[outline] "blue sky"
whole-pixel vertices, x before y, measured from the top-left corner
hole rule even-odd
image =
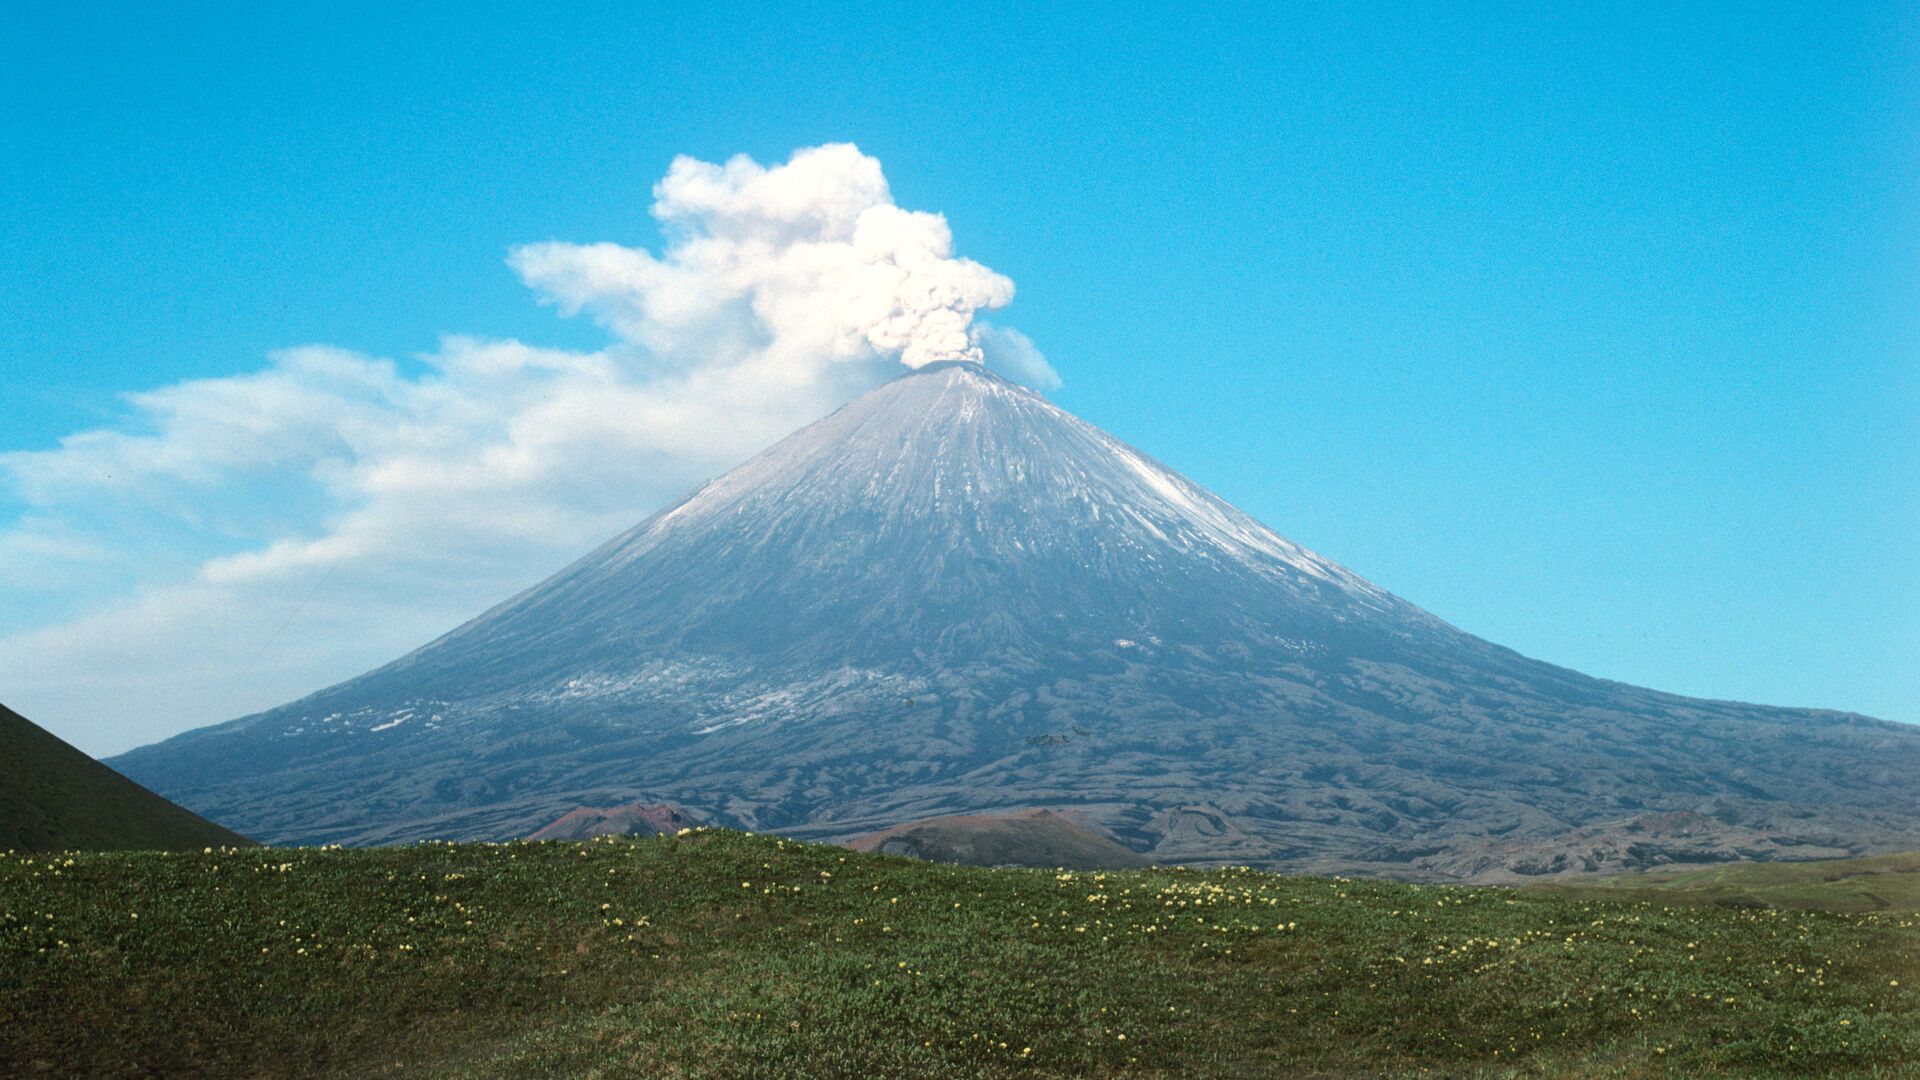
[[[780,164],[800,148],[851,141],[880,164],[899,207],[945,215],[956,253],[1012,279],[1018,298],[985,317],[1028,335],[1063,379],[1052,398],[1212,488],[1277,529],[1478,635],[1592,674],[1686,693],[1920,719],[1920,19],[1911,6],[1610,5],[1579,15],[1433,4],[1364,16],[1351,4],[1254,16],[1228,9],[923,8],[711,10],[474,5],[446,11],[369,6],[17,11],[0,41],[0,236],[0,563],[0,698],[93,752],[108,752],[288,699],[398,654],[592,546],[593,533],[739,455],[672,445],[628,474],[591,475],[561,511],[542,504],[519,533],[466,544],[459,505],[431,545],[392,525],[393,548],[324,549],[247,578],[231,560],[326,540],[363,508],[335,474],[352,466],[307,447],[281,461],[172,462],[164,483],[123,478],[57,491],[63,438],[152,434],[156,407],[127,394],[190,385],[164,401],[215,401],[196,380],[240,380],[248,402],[333,379],[433,386],[454,352],[505,339],[577,355],[632,356],[603,306],[565,318],[566,298],[506,263],[516,246],[552,241],[663,250],[652,190],[677,156]],[[322,443],[333,405],[297,413]],[[511,517],[513,490],[487,491],[486,504]]]

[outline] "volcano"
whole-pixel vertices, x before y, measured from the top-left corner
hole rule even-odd
[[[845,838],[924,818],[1035,809],[1065,810],[1152,859],[1438,878],[1502,868],[1485,853],[1524,848],[1539,863],[1538,841],[1681,810],[1739,837],[1766,836],[1771,858],[1920,847],[1920,729],[1849,714],[1691,699],[1588,677],[1480,640],[1288,540],[1133,448],[973,363],[947,363],[905,374],[787,438],[534,587],[393,663],[280,708],[185,734],[116,758],[114,767],[180,803],[266,841],[367,843],[523,836],[576,807],[671,802],[710,822],[817,839]]]

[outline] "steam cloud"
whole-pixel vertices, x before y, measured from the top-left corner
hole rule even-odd
[[[54,450],[0,453],[0,590],[14,601],[0,611],[0,680],[14,706],[93,752],[112,752],[182,729],[274,705],[397,656],[532,581],[696,484],[900,370],[945,360],[982,362],[1041,390],[1060,380],[1023,334],[973,319],[1012,300],[1010,280],[954,253],[945,219],[894,205],[879,162],[847,144],[803,149],[773,168],[739,156],[721,166],[681,157],[654,189],[653,211],[667,241],[659,254],[615,244],[537,243],[514,249],[508,262],[527,284],[564,314],[586,313],[609,330],[610,344],[589,353],[459,337],[445,339],[414,376],[388,360],[321,345],[284,349],[253,374],[181,383],[128,396],[125,423],[69,435]]]
[[[568,314],[588,310],[621,337],[670,362],[716,362],[786,368],[863,360],[878,352],[914,368],[942,360],[983,361],[983,355],[968,331],[976,310],[1002,307],[1013,298],[1013,282],[977,263],[952,255],[952,236],[944,217],[894,206],[879,162],[844,143],[799,151],[787,164],[768,169],[741,155],[722,166],[681,157],[655,189],[653,213],[674,240],[663,257],[616,245],[535,244],[517,248],[510,261],[528,284],[543,291]],[[737,334],[744,308],[765,337]]]

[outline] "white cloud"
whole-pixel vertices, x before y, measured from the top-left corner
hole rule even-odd
[[[982,359],[1041,389],[1059,384],[1039,352],[1015,330],[971,326],[975,313],[1010,301],[1011,281],[954,253],[946,220],[894,206],[879,163],[849,145],[810,148],[769,169],[740,156],[721,166],[680,158],[656,187],[653,211],[668,242],[659,254],[613,244],[538,243],[513,250],[509,264],[562,314],[588,313],[611,332],[610,344],[594,352],[553,351],[516,342],[449,338],[413,374],[392,362],[322,345],[281,350],[259,371],[128,395],[126,424],[70,435],[54,450],[0,454],[0,475],[18,511],[0,533],[0,590],[32,599],[0,626],[0,693],[16,708],[92,751],[109,752],[288,699],[400,654],[550,571],[675,496],[883,379],[893,365]]]

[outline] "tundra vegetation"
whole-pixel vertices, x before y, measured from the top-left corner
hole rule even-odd
[[[1238,1075],[1661,1076],[1920,1075],[1920,915],[1899,909],[1841,913],[1700,900],[1669,905],[1638,893],[1618,901],[1592,892],[1431,886],[1221,870],[1046,871],[951,867],[716,829],[643,839],[442,844],[368,850],[217,848],[187,853],[12,854],[0,859],[0,1074],[969,1076]]]

